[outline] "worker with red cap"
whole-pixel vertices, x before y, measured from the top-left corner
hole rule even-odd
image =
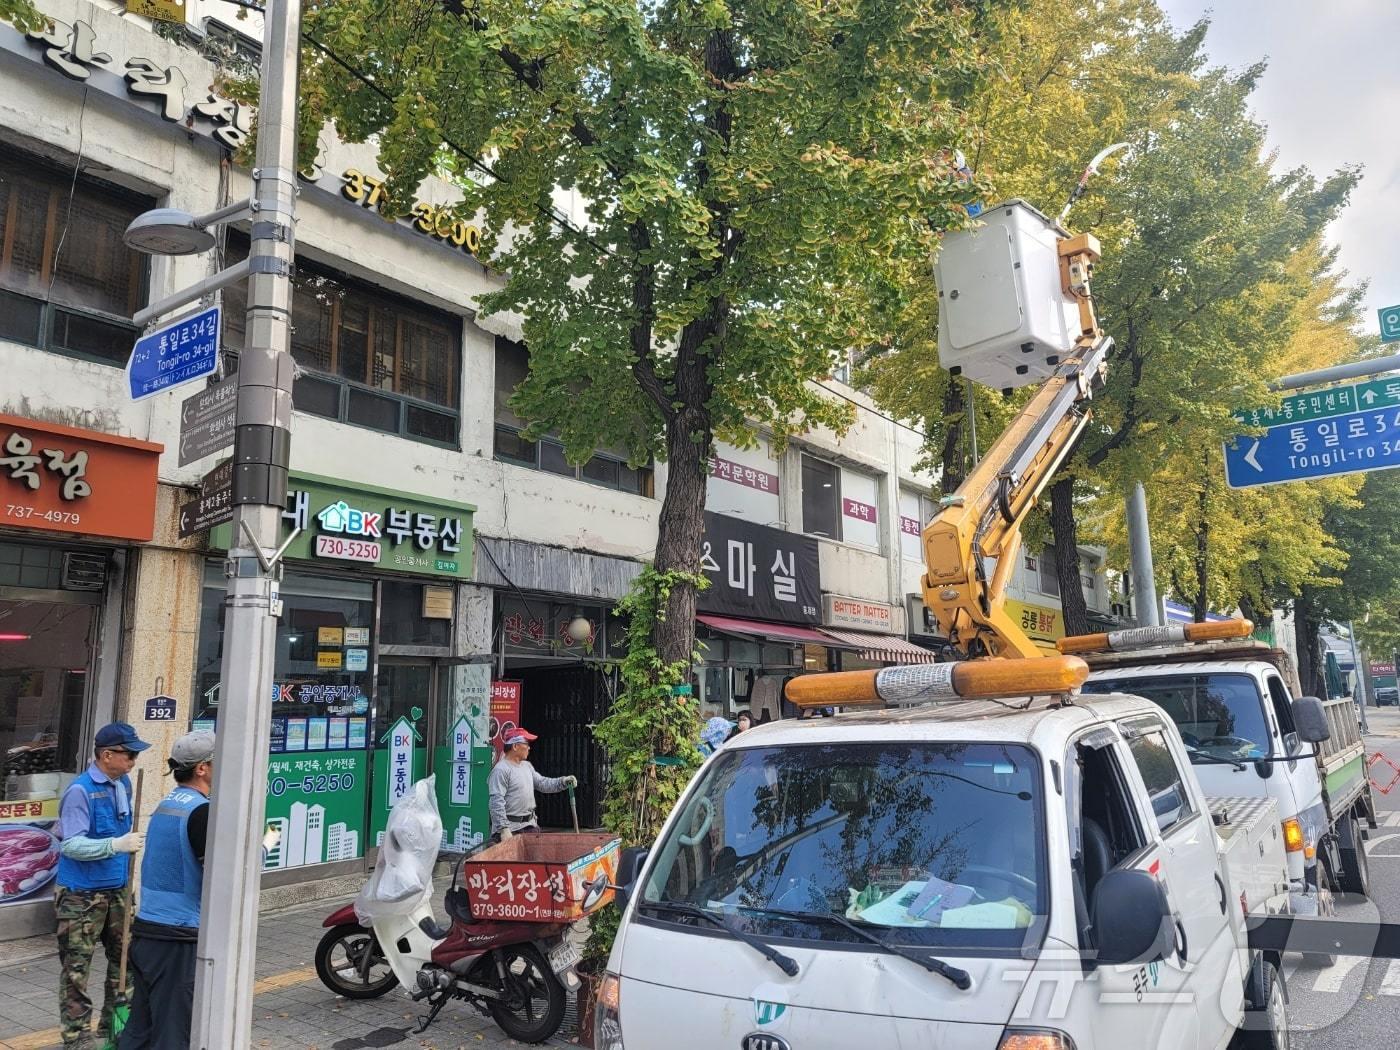
[[[531,743],[538,737],[521,727],[511,727],[504,736],[502,759],[496,763],[488,778],[489,810],[492,836],[503,842],[518,833],[539,832],[535,811],[535,792],[556,793],[577,785],[577,778],[571,775],[555,778],[546,777],[535,771],[528,759]]]

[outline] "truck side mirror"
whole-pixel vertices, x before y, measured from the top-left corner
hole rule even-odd
[[[1154,876],[1138,870],[1114,870],[1103,875],[1093,893],[1091,914],[1098,963],[1108,965],[1145,964],[1165,959],[1175,943],[1175,931],[1164,887]]]
[[[616,884],[609,883],[605,874],[601,874],[595,879],[582,885],[586,893],[582,908],[585,913],[594,909],[608,890],[613,890],[615,894],[615,901],[620,909],[625,907],[639,875],[648,853],[648,847],[628,847],[623,850],[619,858],[618,880]]]
[[[1293,699],[1291,709],[1296,730],[1300,739],[1308,743],[1316,744],[1329,740],[1332,734],[1323,702],[1319,698],[1306,696]]]

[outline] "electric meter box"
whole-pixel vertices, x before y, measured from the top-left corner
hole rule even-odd
[[[992,388],[1006,389],[1039,382],[1055,371],[1055,362],[1069,351],[1080,334],[1078,305],[1062,288],[1057,242],[1067,235],[1049,218],[1022,200],[1013,200],[985,210],[980,228],[946,234],[934,266],[939,298],[938,350],[941,364]]]

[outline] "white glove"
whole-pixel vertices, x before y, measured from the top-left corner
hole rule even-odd
[[[508,826],[503,828],[500,834],[501,841],[506,841],[514,837],[514,833]]]
[[[145,834],[141,832],[134,831],[112,839],[112,846],[115,853],[135,853],[143,847]]]
[[[578,780],[576,776],[572,775],[567,775],[562,778],[565,788],[573,788],[577,786]]]

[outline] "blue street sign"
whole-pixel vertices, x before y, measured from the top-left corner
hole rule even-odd
[[[1373,409],[1328,418],[1310,419],[1273,426],[1261,437],[1241,436],[1225,448],[1226,480],[1231,488],[1243,488],[1383,469],[1400,467],[1400,407],[1379,405]]]
[[[221,312],[218,305],[153,331],[136,342],[126,370],[132,399],[138,400],[214,373],[217,367]]]
[[[1400,341],[1400,305],[1396,305],[1379,309],[1379,314],[1381,338],[1384,342]]]

